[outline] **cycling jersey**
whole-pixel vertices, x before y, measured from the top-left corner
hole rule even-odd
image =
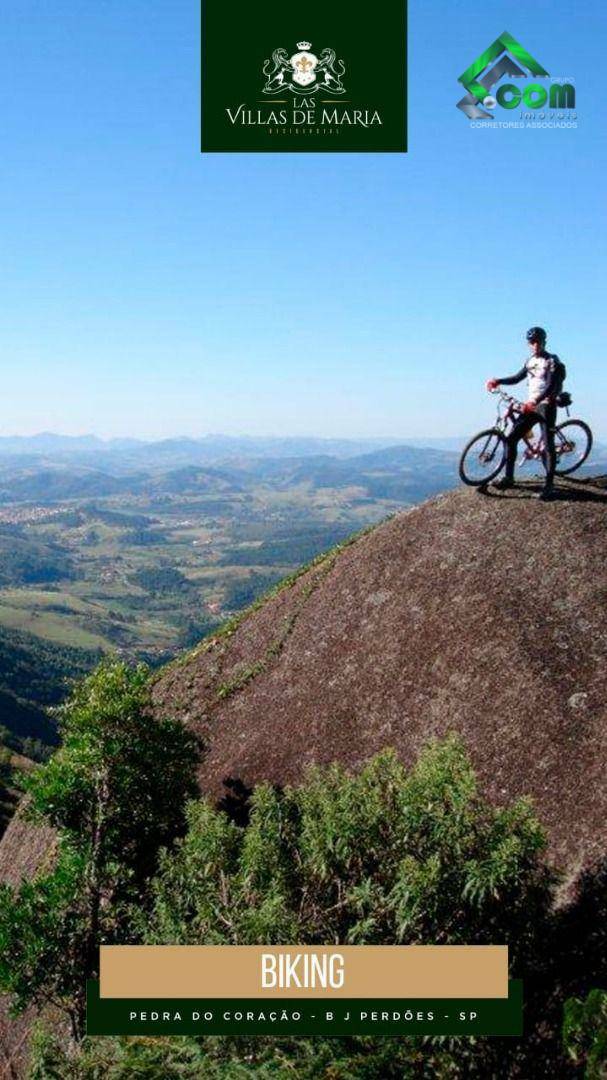
[[[541,355],[530,357],[516,375],[496,380],[503,385],[513,385],[527,378],[528,382],[528,400],[537,404],[546,401],[559,392],[557,366],[559,361],[556,355],[545,352]]]

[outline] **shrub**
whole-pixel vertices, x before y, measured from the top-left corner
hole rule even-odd
[[[583,1065],[585,1080],[603,1080],[607,1074],[607,991],[596,989],[589,993],[585,1000],[574,998],[567,1001],[564,1008],[563,1038],[564,1046],[571,1060],[578,1066]]]
[[[153,911],[146,932],[147,940],[165,943],[227,942],[238,943],[483,943],[508,941],[514,965],[536,947],[538,930],[550,904],[553,877],[541,862],[545,838],[528,804],[521,802],[503,809],[492,808],[479,796],[473,771],[459,740],[452,739],[427,749],[410,773],[390,750],[376,757],[356,776],[337,766],[311,769],[303,786],[280,791],[263,784],[255,789],[251,801],[249,822],[243,830],[203,800],[189,805],[187,833],[174,850],[162,856],[159,874],[152,883]]]

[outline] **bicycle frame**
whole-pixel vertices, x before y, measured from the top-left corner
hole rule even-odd
[[[499,398],[497,410],[496,428],[506,435],[523,412],[523,403],[517,399],[503,391],[498,390]],[[544,450],[544,440],[543,433],[538,440],[532,438],[533,428],[521,438],[525,445],[519,464],[523,464],[531,460],[543,460]],[[502,413],[503,403],[507,404],[505,409]]]

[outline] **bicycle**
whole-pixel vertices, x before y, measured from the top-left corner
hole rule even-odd
[[[489,483],[497,477],[505,465],[507,453],[506,435],[523,410],[523,403],[500,390],[492,391],[499,394],[496,423],[494,427],[480,432],[469,441],[462,453],[459,465],[459,476],[466,485],[481,487]],[[565,476],[571,474],[585,462],[591,452],[593,440],[591,428],[581,419],[568,419],[555,427],[555,443],[556,463],[555,476]],[[523,438],[524,450],[517,464],[522,465],[537,460],[545,464],[544,441],[542,435],[534,440],[532,428]],[[570,394],[564,392],[557,399],[557,406],[566,408],[569,417]]]

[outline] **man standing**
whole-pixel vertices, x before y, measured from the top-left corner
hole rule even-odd
[[[540,327],[533,327],[525,334],[532,354],[518,373],[510,377],[488,379],[486,389],[493,392],[499,385],[513,385],[527,378],[528,384],[528,398],[519,417],[515,422],[507,439],[507,454],[505,476],[494,485],[502,490],[513,486],[517,447],[521,438],[529,432],[536,423],[541,423],[545,450],[546,477],[544,487],[538,497],[544,501],[553,497],[553,482],[556,463],[554,440],[557,407],[556,399],[561,391],[564,374],[564,366],[556,355],[548,353],[546,349],[547,332]]]

